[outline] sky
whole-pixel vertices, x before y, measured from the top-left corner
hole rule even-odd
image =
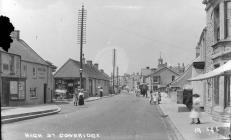
[[[158,59],[161,56],[167,64],[173,66],[181,63],[190,64],[195,57],[195,48],[199,39],[202,30],[205,26],[205,7],[202,3],[202,0],[0,0],[0,14],[9,17],[16,30],[20,30],[20,37],[43,58],[51,62],[59,68],[70,58],[79,60],[80,46],[77,42],[78,26],[78,11],[83,3],[87,11],[86,36],[86,44],[83,45],[83,52],[87,60],[91,60],[95,63],[99,63],[99,68],[104,70],[109,76],[112,71],[112,50],[116,48],[116,63],[119,68],[119,74],[138,72],[143,68],[148,66],[152,68],[157,67]]]

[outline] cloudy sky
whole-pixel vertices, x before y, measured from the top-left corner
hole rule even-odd
[[[17,30],[20,30],[20,37],[25,41],[43,58],[50,61],[60,68],[70,57],[79,61],[79,46],[77,43],[77,27],[78,11],[83,3],[87,10],[87,43],[84,47],[84,53],[87,60],[93,60],[93,63],[98,62],[100,68],[104,69],[109,75],[112,71],[112,49],[116,47],[117,53],[117,65],[119,66],[120,74],[126,73],[139,72],[142,67],[156,67],[160,54],[169,65],[177,65],[178,62],[188,64],[195,58],[195,48],[202,30],[205,25],[205,7],[202,3],[202,0],[0,0],[0,14],[8,16]]]

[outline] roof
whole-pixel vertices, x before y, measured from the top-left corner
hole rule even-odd
[[[176,79],[172,82],[170,84],[171,86],[178,87],[183,87],[183,85],[188,84],[189,84],[189,80],[188,82],[187,80],[192,77],[192,63],[181,76]]]
[[[48,65],[48,63],[42,58],[27,44],[22,40],[20,39],[16,40],[18,39],[13,39],[13,43],[12,41],[11,46],[9,50],[8,51],[9,53],[16,54],[21,56],[21,60],[29,62],[36,63],[44,65]],[[1,47],[0,50],[0,51],[4,51],[5,52]]]
[[[62,67],[58,69],[56,73],[54,75],[55,78],[75,78],[80,77],[80,72],[79,70],[80,66],[80,62],[72,59],[70,58]],[[87,76],[91,78],[103,80],[108,80],[110,79],[108,75],[103,72],[101,72],[92,66],[90,66],[87,64],[83,64],[83,76],[85,77]]]
[[[147,76],[148,77],[151,75],[156,74],[165,69],[166,69],[176,74],[176,75],[180,75],[178,73],[171,69],[167,67],[163,67],[159,69],[158,69],[152,73]]]

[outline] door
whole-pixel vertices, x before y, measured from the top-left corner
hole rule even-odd
[[[44,84],[44,104],[46,104],[46,100],[47,90],[47,84]]]
[[[1,106],[9,106],[9,97],[10,91],[9,80],[6,78],[2,78],[2,85],[1,100]]]
[[[90,91],[89,96],[93,96],[93,90],[92,79],[89,79],[89,93]]]

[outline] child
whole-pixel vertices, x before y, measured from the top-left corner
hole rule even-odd
[[[190,118],[192,119],[191,125],[192,124],[196,123],[194,124],[200,124],[201,123],[199,118],[200,116],[200,98],[198,97],[201,97],[197,94],[194,94],[193,97],[194,97],[193,100],[193,107],[190,114]],[[197,119],[197,123],[196,121]]]

